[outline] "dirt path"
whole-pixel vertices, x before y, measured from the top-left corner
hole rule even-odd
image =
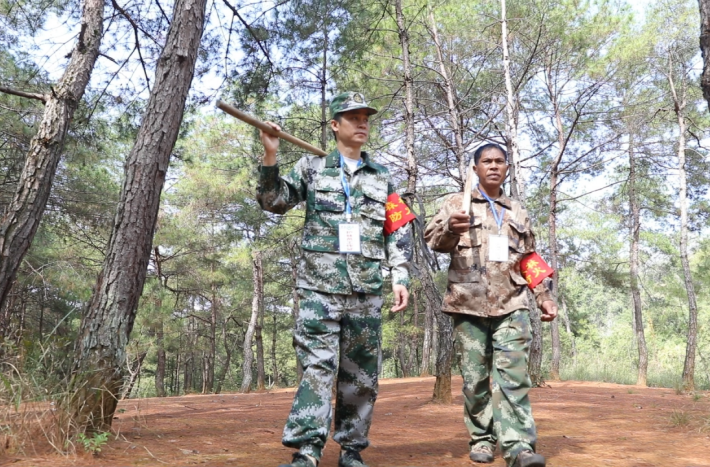
[[[689,396],[680,396],[668,389],[646,389],[611,384],[580,382],[556,382],[549,388],[532,390],[531,396],[539,435],[538,451],[546,456],[550,467],[652,467],[710,467],[710,394],[704,394],[696,400]],[[264,393],[208,395],[133,400],[121,402],[114,425],[119,435],[104,447],[100,457],[82,456],[67,458],[56,456],[41,458],[5,458],[0,463],[18,466],[139,466],[188,465],[273,467],[290,459],[291,451],[280,444],[282,428],[293,397],[294,389],[280,389]],[[371,435],[372,445],[363,454],[370,467],[472,467],[467,455],[467,436],[462,419],[461,378],[454,379],[455,405],[445,406],[429,403],[434,378],[382,380]],[[337,467],[338,446],[330,439],[320,467]],[[498,453],[494,467],[505,466]]]

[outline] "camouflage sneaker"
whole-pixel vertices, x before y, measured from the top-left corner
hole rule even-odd
[[[317,467],[317,461],[313,457],[302,454],[299,452],[293,454],[293,458],[291,464],[282,464],[278,467]]]
[[[348,450],[341,450],[341,451],[338,463],[338,467],[368,467],[364,462],[359,452]]]
[[[529,450],[525,450],[520,452],[517,457],[513,467],[546,467],[545,458],[541,455],[533,452]]]
[[[472,461],[476,463],[493,463],[494,459],[493,450],[491,446],[487,444],[478,444],[473,447],[470,452],[469,456]]]

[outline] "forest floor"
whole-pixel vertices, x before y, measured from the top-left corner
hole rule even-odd
[[[710,394],[703,393],[698,396],[678,395],[671,389],[644,388],[603,383],[566,381],[549,383],[550,387],[531,390],[531,397],[538,430],[538,451],[546,456],[550,467],[585,467],[590,466],[627,467],[710,467]],[[97,458],[86,454],[67,457],[51,454],[31,457],[7,456],[0,464],[26,467],[73,466],[186,466],[190,465],[268,467],[289,461],[292,450],[281,446],[281,432],[295,392],[293,388],[246,394],[194,395],[177,397],[127,400],[120,403],[114,426],[115,433]],[[362,455],[371,467],[469,467],[474,465],[468,460],[467,435],[462,419],[461,378],[456,376],[453,381],[454,404],[448,406],[430,402],[434,378],[382,379],[371,432],[371,445]],[[330,439],[320,467],[337,467],[338,446]],[[497,451],[494,467],[505,466]]]

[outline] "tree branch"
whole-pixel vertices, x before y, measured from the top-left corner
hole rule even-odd
[[[240,14],[234,6],[230,4],[228,0],[223,0],[224,3],[247,29],[258,45],[271,67],[274,68],[274,64],[272,62],[268,53],[264,47],[261,40],[257,36],[255,32],[251,27]]]
[[[0,92],[7,94],[26,98],[39,100],[46,104],[47,100],[49,99],[49,95],[45,94],[31,93],[21,91],[1,86],[0,87]]]

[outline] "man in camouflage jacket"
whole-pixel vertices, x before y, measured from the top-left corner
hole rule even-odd
[[[380,362],[381,314],[383,287],[382,265],[390,267],[395,305],[391,311],[400,311],[406,308],[408,300],[408,264],[411,258],[411,227],[407,225],[386,236],[384,230],[386,198],[394,191],[387,168],[371,161],[369,154],[359,151],[369,135],[369,116],[378,111],[367,105],[361,93],[348,92],[336,96],[331,103],[331,128],[336,138],[337,148],[326,157],[308,156],[301,158],[287,175],[280,175],[276,159],[278,139],[262,132],[261,137],[265,150],[257,197],[260,207],[281,215],[304,201],[306,212],[297,282],[300,300],[300,310],[294,334],[294,346],[303,369],[303,376],[283,433],[283,444],[297,449],[290,467],[316,467],[322,455],[332,419],[331,399],[333,384],[337,386],[334,439],[342,446],[338,467],[366,467],[359,453],[369,445],[367,437],[378,388],[378,374]],[[342,224],[358,224],[361,253],[341,253],[339,233]]]
[[[464,193],[453,194],[445,198],[439,212],[426,227],[425,237],[432,250],[451,254],[447,286],[442,311],[453,316],[457,350],[461,357],[461,369],[464,380],[464,420],[470,435],[470,459],[478,463],[493,463],[495,446],[498,442],[509,467],[544,467],[544,457],[535,453],[536,431],[528,397],[531,382],[527,372],[528,354],[531,337],[526,291],[528,283],[521,273],[521,260],[535,250],[535,242],[527,212],[519,203],[506,196],[501,188],[507,172],[507,154],[499,145],[487,144],[478,149],[474,155],[474,170],[479,179],[479,186],[472,191],[469,216],[463,209]],[[540,282],[533,290],[537,306],[543,310],[542,320],[549,321],[556,317],[557,307],[546,285]]]

